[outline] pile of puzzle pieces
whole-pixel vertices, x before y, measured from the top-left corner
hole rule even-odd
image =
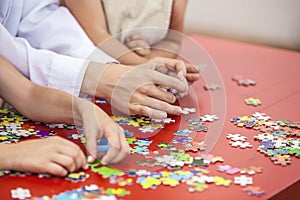
[[[56,195],[51,196],[53,197],[48,196],[36,197],[31,197],[30,191],[28,189],[18,188],[16,190],[12,190],[12,197],[14,198],[23,199],[42,200],[72,200],[89,199],[110,200],[115,200],[119,199],[116,197],[122,197],[130,194],[130,192],[122,188],[109,188],[105,189],[95,184],[90,184],[92,185],[86,185],[76,189],[68,191],[66,191]]]
[[[0,143],[14,143],[19,142],[20,139],[29,137],[33,135],[42,138],[51,136],[56,135],[56,132],[52,130],[46,130],[48,131],[41,130],[36,130],[34,126],[30,126],[26,124],[23,123],[30,120],[23,116],[19,113],[15,111],[4,110],[0,110]]]
[[[237,117],[230,120],[237,126],[250,129],[255,130],[259,133],[253,137],[259,144],[257,150],[265,155],[270,158],[270,160],[274,162],[274,164],[285,166],[291,163],[292,157],[300,158],[300,123],[287,120],[271,120],[271,116],[268,116],[264,113],[255,112],[252,116],[247,116]]]
[[[132,132],[125,130],[124,134],[131,147],[131,153],[143,156],[143,158],[136,161],[137,165],[150,167],[159,166],[160,170],[153,171],[141,170],[120,171],[97,163],[91,164],[91,169],[93,173],[101,174],[103,178],[108,179],[111,185],[117,184],[119,186],[128,186],[138,184],[144,189],[155,189],[162,185],[174,187],[185,184],[189,192],[201,192],[213,184],[217,186],[222,186],[229,187],[232,183],[240,185],[243,187],[252,186],[254,188],[248,188],[245,192],[252,195],[261,195],[264,193],[262,189],[257,190],[258,186],[253,185],[253,178],[242,172],[242,167],[239,171],[227,169],[226,173],[234,175],[233,171],[237,171],[241,174],[230,179],[216,175],[209,175],[209,168],[211,164],[216,164],[225,160],[220,156],[204,155],[200,153],[205,150],[206,144],[202,141],[194,141],[190,134],[208,131],[208,126],[204,126],[205,123],[212,123],[219,118],[215,115],[211,115],[207,114],[200,117],[186,117],[187,127],[176,131],[172,140],[168,142],[158,142],[154,144],[152,140],[145,138],[135,138]],[[112,117],[118,124],[131,126],[142,131],[140,128],[154,125],[150,130],[162,129],[165,123],[171,123],[176,121],[169,118],[163,121],[144,117],[138,117],[134,116],[130,118],[118,117]],[[106,190],[102,190],[101,195],[110,195],[101,197],[102,198],[113,199],[123,195],[129,195],[130,192],[122,188],[111,188]],[[84,187],[70,191],[67,191],[51,197],[53,199],[62,199],[66,197],[74,196],[91,195]],[[2,130],[11,130],[5,125],[9,115],[10,123],[18,119],[26,119],[16,113],[16,118],[13,112],[7,111],[2,111],[1,122],[4,124]],[[65,179],[74,182],[84,182],[89,178],[90,174],[85,172],[70,173]],[[69,137],[75,140],[84,138],[84,130],[77,135],[72,133]],[[31,173],[21,173],[9,171],[11,172],[3,172],[3,175],[15,175],[26,176]],[[185,108],[183,114],[187,115],[195,113],[195,109],[191,108]],[[60,125],[58,124],[47,127],[56,128],[74,128],[74,126]],[[148,149],[152,144],[158,148],[157,152]],[[54,178],[59,178],[48,175],[39,175],[39,177]],[[20,123],[18,130],[23,130],[24,123]],[[33,133],[39,132],[32,128]],[[92,194],[100,195],[99,191]],[[219,166],[220,170],[223,167]]]

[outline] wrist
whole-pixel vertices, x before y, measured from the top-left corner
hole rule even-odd
[[[0,152],[5,152],[0,155],[0,170],[15,170],[19,168],[20,167],[17,161],[18,160],[15,145],[18,145],[16,144],[0,144]],[[19,152],[19,149],[18,150]]]
[[[90,62],[85,73],[82,84],[81,89],[81,93],[83,93],[93,97],[95,96],[99,97],[104,98],[103,93],[98,89],[100,80],[102,78],[103,74],[107,67],[107,65],[101,63],[91,62]]]

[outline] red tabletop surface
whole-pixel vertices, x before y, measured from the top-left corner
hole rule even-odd
[[[263,112],[275,119],[300,121],[300,110],[299,106],[300,96],[300,82],[298,77],[300,73],[300,53],[291,51],[224,40],[196,35],[192,35],[190,39],[184,41],[181,54],[182,58],[194,64],[207,64],[201,80],[193,84],[189,94],[178,102],[183,107],[193,107],[197,108],[197,113],[187,116],[171,116],[177,122],[169,124],[165,124],[165,128],[158,134],[150,138],[155,143],[163,141],[168,142],[174,137],[172,133],[179,129],[186,128],[185,117],[198,116],[206,114],[217,114],[220,119],[210,125],[209,133],[201,132],[196,134],[195,140],[211,140],[208,153],[223,157],[224,163],[211,164],[208,168],[211,176],[221,176],[233,180],[233,176],[217,170],[217,165],[224,164],[242,168],[252,166],[263,167],[263,172],[252,176],[254,181],[253,185],[261,187],[266,193],[260,197],[250,196],[245,193],[239,185],[232,184],[228,187],[209,184],[208,188],[202,192],[189,193],[185,184],[174,187],[161,185],[154,189],[144,189],[138,184],[123,187],[132,193],[122,199],[202,199],[268,199],[300,179],[300,159],[293,157],[291,165],[285,166],[275,165],[270,159],[256,150],[259,143],[252,138],[258,131],[235,126],[229,119],[245,115],[250,116],[255,112]],[[39,178],[33,175],[23,177],[17,176],[4,176],[0,178],[0,199],[10,199],[10,190],[18,187],[29,188],[32,196],[52,195],[93,183],[106,188],[111,187],[115,188],[118,186],[109,184],[108,179],[103,179],[100,175],[87,170],[90,176],[86,181],[74,183],[60,178]],[[227,133],[239,133],[248,137],[248,141],[253,144],[252,148],[241,149],[231,147],[226,137]],[[257,85],[247,87],[239,86],[231,79],[236,75],[242,75],[256,81]],[[124,170],[135,168],[142,169],[135,164],[136,156],[130,156],[122,163],[113,167]],[[261,99],[262,104],[258,107],[246,105],[244,100],[250,97]],[[202,87],[208,83],[215,83],[223,85],[221,89],[214,91],[207,91]],[[59,135],[65,136],[75,131],[55,129]],[[156,150],[157,146],[151,145],[150,150]],[[109,113],[109,107],[103,107]],[[148,170],[155,170],[148,167],[144,167]],[[207,134],[214,137],[209,138]]]

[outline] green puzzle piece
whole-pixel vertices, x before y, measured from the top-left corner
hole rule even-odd
[[[106,166],[102,166],[97,168],[96,167],[92,167],[92,170],[93,172],[101,174],[103,178],[107,178],[113,176],[121,176],[125,174],[125,173],[116,169],[110,168]]]
[[[194,189],[193,187],[194,191],[200,192],[206,189],[207,187],[208,189],[208,185],[204,183],[195,182],[194,185],[193,183]]]
[[[288,154],[293,154],[298,157],[300,154],[300,149],[298,148],[288,148]]]
[[[106,194],[111,195],[116,195],[122,197],[126,195],[129,195],[130,193],[130,191],[128,191],[122,188],[116,188],[118,189],[111,188],[109,188],[103,192]]]

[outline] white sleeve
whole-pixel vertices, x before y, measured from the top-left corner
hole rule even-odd
[[[36,0],[29,2],[25,2],[24,13],[21,20],[17,34],[18,36],[26,39],[34,48],[50,50],[60,54],[86,59],[101,63],[116,62],[116,60],[95,46],[93,43],[68,9],[59,5],[59,0],[42,0],[44,1]]]
[[[25,76],[35,83],[39,85],[49,87],[56,88],[77,96],[79,95],[83,79],[88,63],[88,62],[82,59],[70,57],[62,55],[57,54],[53,52],[46,50],[39,50],[32,48],[26,40],[22,38],[14,37],[0,24],[0,54],[5,58],[12,64]]]

